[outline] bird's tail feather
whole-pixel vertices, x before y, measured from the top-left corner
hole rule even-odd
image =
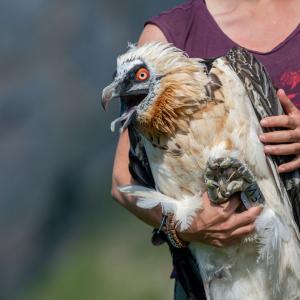
[[[171,213],[174,214],[175,219],[180,227],[181,231],[187,229],[191,224],[196,212],[201,206],[201,201],[199,200],[199,196],[186,198],[180,200],[172,198],[161,193],[153,189],[148,188],[143,186],[135,185],[128,185],[126,186],[122,186],[118,188],[122,193],[125,193],[131,196],[137,197],[137,205],[142,208],[146,209],[150,209],[160,205],[162,209],[162,213],[165,214]]]
[[[167,214],[168,213],[175,213],[177,209],[178,203],[178,201],[161,193],[156,191],[156,190],[148,188],[143,186],[135,185],[129,185],[125,186],[119,187],[119,190],[123,193],[125,193],[138,198],[137,205],[142,208],[146,209],[150,209],[155,207],[161,204],[163,213]]]

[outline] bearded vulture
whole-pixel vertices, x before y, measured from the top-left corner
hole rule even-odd
[[[194,218],[196,210],[202,210],[201,197],[207,190],[212,201],[219,203],[228,200],[233,193],[240,191],[245,209],[253,205],[264,205],[264,210],[255,222],[256,233],[244,239],[240,244],[221,249],[198,242],[189,243],[189,247],[197,263],[203,282],[207,299],[214,300],[283,300],[300,299],[300,262],[299,231],[293,214],[292,203],[282,180],[277,173],[274,158],[265,155],[258,136],[263,132],[258,120],[266,116],[269,112],[282,113],[275,91],[263,66],[248,52],[240,48],[233,49],[225,56],[209,60],[189,58],[185,53],[170,44],[156,42],[152,42],[139,47],[131,45],[126,53],[118,57],[117,68],[113,82],[102,91],[102,103],[105,108],[112,98],[120,97],[124,101],[125,110],[121,116],[111,124],[112,131],[119,122],[122,131],[130,125],[141,137],[135,150],[138,156],[146,153],[156,189],[136,185],[120,187],[121,191],[137,197],[139,206],[148,209],[160,205],[164,214],[172,213],[181,230],[188,228]],[[233,173],[222,180],[222,176],[229,171]]]

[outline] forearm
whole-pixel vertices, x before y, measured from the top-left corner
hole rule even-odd
[[[152,209],[145,209],[139,208],[136,204],[136,199],[127,195],[121,194],[117,188],[119,186],[130,184],[129,182],[121,182],[117,179],[119,178],[114,178],[114,182],[112,188],[112,196],[115,200],[141,220],[147,224],[153,227],[158,227],[161,221],[162,216],[160,207],[156,207]]]
[[[137,199],[124,194],[119,191],[117,187],[131,184],[135,184],[132,178],[128,169],[129,160],[128,155],[130,145],[127,132],[121,134],[117,148],[116,153],[113,170],[112,181],[112,196],[115,200],[132,213],[140,219],[149,225],[154,227],[158,227],[161,221],[162,214],[161,213],[161,208],[157,207],[152,209],[143,209],[138,207],[136,203]]]

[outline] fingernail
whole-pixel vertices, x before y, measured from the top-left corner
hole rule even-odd
[[[265,136],[263,134],[259,136],[260,141],[265,141]]]
[[[266,119],[262,119],[260,122],[260,124],[263,126],[268,124],[266,123],[268,123]]]
[[[285,167],[281,166],[277,166],[279,167],[277,169],[279,173],[284,172],[286,170]]]
[[[264,146],[264,151],[269,153],[272,152],[272,147],[270,146]]]

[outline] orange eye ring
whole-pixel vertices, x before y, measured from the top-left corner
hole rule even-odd
[[[135,75],[135,79],[139,81],[144,81],[148,79],[150,75],[148,70],[144,67],[141,68],[137,71]]]

